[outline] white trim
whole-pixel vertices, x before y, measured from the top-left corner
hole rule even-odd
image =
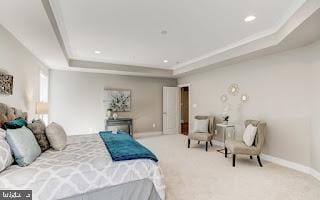
[[[271,162],[285,167],[299,171],[312,176],[318,180],[320,181],[320,172],[310,167],[294,162],[283,159],[265,154],[261,154],[261,157],[263,160]],[[215,140],[212,143],[218,146],[222,147],[224,146],[223,142]]]
[[[189,87],[189,90],[191,85],[190,83],[185,83],[187,84],[180,84],[176,87],[182,88],[183,87]]]
[[[164,133],[161,131],[157,131],[153,132],[147,132],[135,133],[133,134],[134,138],[140,138],[149,137],[162,135]]]
[[[261,158],[264,160],[274,163],[275,163],[279,165],[287,167],[298,171],[303,172],[307,174],[310,174],[310,167],[290,161],[283,159],[268,155],[264,154],[261,154]]]
[[[312,176],[320,181],[320,172],[317,171],[317,170],[310,168],[310,173]]]

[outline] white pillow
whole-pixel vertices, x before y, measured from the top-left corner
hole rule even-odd
[[[257,132],[257,127],[256,127],[251,124],[249,124],[245,130],[243,137],[243,139],[244,143],[248,146],[252,146],[254,142],[255,137]]]
[[[195,119],[194,124],[193,132],[208,133],[208,129],[209,121],[208,119],[201,120]]]
[[[14,162],[14,159],[13,159],[11,150],[9,145],[5,139],[6,134],[5,130],[1,129],[0,130],[0,172],[7,168],[9,166]]]

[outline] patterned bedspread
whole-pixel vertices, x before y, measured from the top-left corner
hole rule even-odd
[[[68,146],[61,152],[50,150],[43,153],[37,160],[27,167],[21,167],[13,165],[4,171],[0,173],[0,189],[29,189],[33,190],[33,199],[38,200],[42,200],[59,199],[83,193],[105,187],[112,186],[133,181],[147,178],[152,181],[161,199],[165,199],[165,187],[162,173],[158,165],[153,161],[144,159],[115,162],[112,161],[111,157],[99,135],[95,134],[89,134],[91,135],[71,136],[68,137]]]

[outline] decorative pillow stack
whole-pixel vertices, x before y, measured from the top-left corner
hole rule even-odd
[[[61,126],[54,122],[50,124],[47,128],[42,120],[35,120],[31,123],[27,125],[27,121],[22,118],[17,118],[17,119],[4,123],[3,126],[6,130],[0,129],[0,172],[2,171],[12,164],[15,160],[18,165],[23,167],[29,165],[43,152],[47,150],[51,147],[55,150],[63,150],[65,147],[67,142],[67,138],[66,134],[64,130]],[[12,154],[15,156],[13,160]]]
[[[64,149],[66,145],[67,141],[67,137],[65,132],[63,128],[58,124],[54,122],[52,122],[46,129],[46,134],[51,146],[54,150],[58,150],[59,151]]]
[[[5,139],[6,134],[5,130],[1,129],[0,130],[0,172],[7,168],[9,166],[14,162],[14,159],[13,159],[11,150],[9,145]]]
[[[27,127],[28,128],[32,131],[40,147],[42,152],[43,152],[49,149],[50,147],[50,145],[45,132],[46,128],[45,124],[42,120],[38,119],[40,120],[33,120],[32,123],[28,124]]]

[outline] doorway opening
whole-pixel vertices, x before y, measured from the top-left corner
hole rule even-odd
[[[180,90],[180,95],[181,99],[180,104],[181,107],[180,112],[181,112],[180,115],[181,116],[180,125],[181,134],[188,135],[189,131],[189,87],[181,87]]]

